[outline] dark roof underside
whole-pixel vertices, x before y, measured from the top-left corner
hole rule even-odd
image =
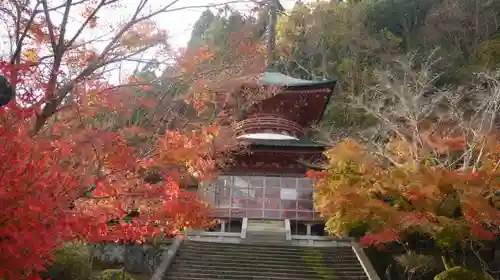
[[[273,147],[280,148],[278,147],[289,148],[307,148],[324,149],[328,147],[327,145],[309,140],[284,140],[264,139],[244,139],[243,141],[249,142],[252,146],[261,147]]]

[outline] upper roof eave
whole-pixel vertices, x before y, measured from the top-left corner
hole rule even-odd
[[[306,80],[292,77],[278,72],[270,71],[266,71],[260,75],[258,79],[258,83],[264,86],[278,86],[293,90],[296,89],[303,89],[326,88],[332,90],[335,86],[337,82],[336,80]]]

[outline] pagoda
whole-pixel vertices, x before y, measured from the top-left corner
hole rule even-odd
[[[277,92],[271,97],[254,104],[245,112],[244,117],[237,121],[233,128],[233,132],[238,141],[245,144],[246,149],[234,156],[232,164],[220,170],[220,174],[214,182],[202,184],[200,192],[203,196],[215,209],[215,217],[224,225],[233,226],[233,230],[238,230],[242,219],[291,220],[294,227],[301,225],[304,233],[311,232],[311,227],[322,223],[313,207],[313,188],[311,180],[305,177],[307,167],[302,164],[302,160],[321,158],[326,146],[308,139],[306,132],[321,119],[336,83],[335,80],[312,81],[294,78],[275,71],[266,71],[257,78],[255,85],[262,88],[278,88]],[[323,225],[318,230],[322,232]]]

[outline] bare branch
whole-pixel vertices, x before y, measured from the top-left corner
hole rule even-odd
[[[106,5],[108,5],[116,2],[119,0],[111,0],[107,2],[105,1],[107,0],[101,0],[101,1],[88,17],[86,18],[84,22],[76,32],[72,39],[70,39],[66,45],[67,48],[71,47],[87,26],[89,22],[93,19],[99,10]]]
[[[32,13],[27,23],[23,32],[17,40],[16,44],[16,48],[11,58],[11,64],[14,64],[20,57],[24,40],[26,38],[28,31],[32,24],[36,16],[36,13]],[[35,7],[36,8],[41,3],[39,2],[38,1]],[[17,29],[19,28],[19,23],[15,24],[17,25]],[[16,32],[19,32],[19,30],[16,30]],[[21,19],[16,20],[18,21]],[[19,17],[20,18],[20,14]]]
[[[128,59],[155,46],[154,44],[146,46],[120,57],[108,57],[110,53],[114,50],[125,33],[129,31],[132,27],[138,23],[149,19],[162,13],[182,10],[184,9],[202,7],[212,7],[230,4],[231,3],[238,3],[243,1],[229,1],[225,3],[206,5],[177,7],[179,8],[172,8],[179,0],[172,1],[162,8],[141,17],[140,14],[148,2],[148,0],[142,0],[139,3],[129,21],[123,25],[120,29],[112,38],[95,60],[91,61],[74,79],[60,86],[54,94],[52,99],[48,100],[42,111],[36,120],[33,128],[32,133],[36,134],[46,122],[56,111],[60,103],[71,90],[80,82],[97,70],[107,65]],[[48,18],[49,8],[44,0],[44,11]],[[102,5],[111,3],[116,0],[107,1],[102,0]],[[78,31],[77,36],[81,30],[87,24],[87,20]],[[57,49],[57,45],[52,43],[55,54]],[[55,68],[59,69],[58,63],[54,62]],[[76,38],[72,38],[70,42],[75,42]],[[48,26],[52,26],[50,22]],[[50,39],[55,42],[55,40]]]
[[[49,12],[56,11],[62,8],[66,8],[68,5],[67,3],[63,3],[63,4],[53,7],[48,7],[47,11]],[[79,1],[73,2],[73,3],[69,5],[74,6],[88,2],[88,0],[87,0],[81,0]],[[36,8],[35,7],[34,13],[38,14],[39,13],[45,12],[45,9],[41,10],[36,10]]]
[[[57,45],[54,30],[54,26],[51,20],[50,15],[49,8],[47,2],[47,0],[41,0],[45,16],[47,23],[47,27],[49,31],[50,42],[54,53],[57,53]]]

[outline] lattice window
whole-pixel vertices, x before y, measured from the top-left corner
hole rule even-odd
[[[238,217],[261,218],[275,219],[312,220],[318,217],[314,210],[312,198],[313,194],[312,182],[309,178],[295,177],[255,176],[220,176],[216,182],[215,193],[215,205],[218,217]]]

